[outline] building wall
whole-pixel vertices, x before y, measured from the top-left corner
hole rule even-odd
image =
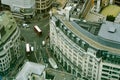
[[[101,72],[99,75],[99,80],[119,80],[120,78],[120,66],[118,65],[113,64],[104,62],[101,62],[100,68],[100,72]]]
[[[80,46],[78,46],[80,38],[76,38],[78,39],[78,44],[77,44],[73,42],[75,35],[76,34],[72,34],[73,38],[69,39],[71,38],[65,35],[68,35],[72,33],[70,32],[72,31],[68,30],[68,33],[64,34],[63,31],[67,29],[65,26],[63,26],[62,22],[60,26],[61,27],[63,27],[63,30],[57,27],[54,27],[57,25],[54,23],[55,22],[51,20],[50,25],[51,26],[50,29],[50,41],[51,49],[52,47],[54,51],[54,55],[56,55],[60,63],[64,66],[67,71],[77,76],[85,78],[88,77],[86,78],[90,78],[94,80],[97,80],[98,66],[98,60],[95,59],[94,56],[95,58],[94,53],[95,51],[90,48],[88,52],[85,51],[82,47],[83,47],[85,43],[83,40],[82,43],[81,48]],[[89,53],[93,53],[93,55],[92,55]]]
[[[48,12],[50,10],[52,3],[53,0],[36,0],[36,9],[38,13],[44,12]]]
[[[8,69],[10,66],[13,60],[16,59],[17,60],[20,55],[19,50],[20,43],[19,42],[20,34],[19,27],[18,29],[16,24],[16,26],[14,25],[13,27],[16,27],[15,31],[13,32],[11,36],[8,37],[7,41],[1,43],[2,45],[0,47],[1,48],[0,53],[1,54],[0,57],[0,72],[4,72],[4,71],[8,70]],[[10,14],[7,16],[11,17],[13,15]],[[8,27],[9,26],[5,24],[6,26],[4,27]],[[9,19],[8,17],[7,19]],[[7,35],[6,33],[5,35]]]
[[[6,43],[1,47],[5,48],[1,51],[0,52],[1,53],[4,55],[0,57],[0,72],[6,71],[10,66],[11,61],[12,61],[14,56],[16,56],[16,58],[20,56],[20,54],[18,54],[19,46],[19,39],[18,41],[20,34],[19,30],[16,30],[16,31],[10,39],[11,40],[6,42],[8,43]],[[11,48],[15,49],[14,50],[14,52],[11,51]],[[13,56],[13,54],[14,54],[14,55]]]
[[[104,60],[104,57],[100,57],[96,56],[101,54],[100,53],[98,49],[93,47],[79,37],[71,31],[73,30],[69,28],[64,24],[55,16],[56,17],[52,16],[50,20],[50,47],[53,51],[54,52],[53,55],[55,55],[60,63],[61,63],[66,70],[71,73],[75,75],[83,78],[86,79],[86,78],[90,80],[107,80],[108,78],[107,79],[103,79],[102,76],[102,74],[104,67],[103,67],[104,65],[111,66],[111,67],[114,66],[114,68],[120,68],[118,63],[117,65],[115,60],[115,64],[110,61],[111,58],[109,56],[109,58]],[[114,78],[116,80],[119,78],[117,77],[116,79],[116,76],[119,74],[120,76],[120,73],[117,74],[114,73],[115,77]],[[69,25],[70,25],[70,23],[64,22]],[[112,74],[108,74],[111,76],[112,76]],[[108,55],[111,56],[113,55]],[[112,77],[111,79],[113,79]],[[112,69],[113,71],[113,68]]]
[[[84,18],[88,13],[93,6],[93,1],[91,0],[86,0],[82,9],[81,17]]]

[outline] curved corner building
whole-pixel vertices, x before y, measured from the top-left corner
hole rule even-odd
[[[69,72],[84,79],[91,80],[119,80],[120,78],[120,36],[119,38],[120,30],[120,24],[113,23],[111,22],[95,23],[87,22],[83,20],[79,20],[79,21],[76,20],[72,21],[68,21],[62,16],[55,14],[57,15],[53,15],[50,20],[50,47],[53,51],[54,54],[58,60],[68,72]]]
[[[51,8],[52,2],[54,0],[35,0],[36,4],[36,9],[38,13],[42,13],[49,12],[50,8]]]
[[[13,62],[12,61],[17,59],[19,56],[20,55],[18,51],[19,47],[19,42],[20,32],[14,19],[11,13],[6,11],[2,11],[4,12],[0,12],[0,73],[4,72],[4,71],[8,70],[8,69]]]

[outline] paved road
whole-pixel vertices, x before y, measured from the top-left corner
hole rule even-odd
[[[44,47],[42,47],[42,41],[46,39],[44,38],[48,35],[49,29],[49,18],[46,18],[40,21],[35,20],[33,21],[29,24],[28,23],[29,27],[30,28],[23,28],[22,26],[20,27],[21,31],[21,34],[24,38],[25,40],[24,47],[26,43],[28,43],[32,46],[34,47],[34,52],[32,52],[28,55],[29,54],[26,54],[28,59],[33,62],[37,62],[37,63],[41,62],[42,59],[43,61],[43,57],[46,58],[47,58],[46,52]],[[37,35],[33,28],[34,25],[38,25],[39,27],[42,31],[42,35],[40,36]]]

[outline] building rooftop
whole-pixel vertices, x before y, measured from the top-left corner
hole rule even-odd
[[[94,35],[98,35],[98,33],[101,27],[101,23],[95,23],[84,20],[79,21],[75,20],[73,21],[76,23],[81,27],[87,31],[93,34]]]
[[[46,68],[46,73],[51,75],[54,76],[53,80],[77,80],[77,78],[73,75],[72,74],[60,71],[48,68],[47,70]]]
[[[98,35],[103,38],[113,42],[120,43],[120,36],[119,38],[120,32],[120,24],[115,23],[106,21],[106,22],[101,25],[101,28]]]
[[[14,31],[16,29],[17,25],[11,13],[9,12],[0,12],[0,26],[1,24],[0,28],[3,27],[4,27],[5,31],[5,33],[2,37],[0,41],[0,46],[2,42],[3,43],[4,43]],[[1,32],[2,34],[2,31]]]
[[[93,47],[95,47],[95,48],[103,50],[112,52],[113,53],[120,53],[120,49],[119,51],[120,47],[120,43],[116,43],[113,41],[107,40],[102,38],[98,35],[94,35],[88,31],[81,27],[81,25],[80,25],[75,21],[70,21],[64,20],[66,19],[62,16],[58,15],[54,16],[57,17],[70,31],[71,29],[71,33],[72,31],[76,36],[80,37],[80,39],[84,40],[84,41]],[[98,31],[99,33],[100,28]],[[83,25],[86,26],[85,24]],[[90,26],[90,25],[86,25],[89,26]],[[102,26],[104,26],[103,24]],[[87,21],[86,23],[87,24]]]
[[[31,76],[33,74],[42,75],[43,71],[44,71],[45,67],[44,65],[31,62],[26,62],[23,66],[22,70],[17,74],[16,79],[17,80],[28,80],[29,76]]]
[[[6,11],[2,11],[1,13],[0,11],[0,36],[1,34],[0,39],[0,51],[2,49],[2,45],[7,42],[7,41],[12,34],[13,34],[17,27],[16,21],[15,20],[10,12]],[[1,53],[0,55],[2,55]]]

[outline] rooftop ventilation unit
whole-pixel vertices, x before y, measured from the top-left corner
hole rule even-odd
[[[113,33],[117,32],[116,31],[116,28],[114,27],[109,27],[109,28],[108,32]]]

